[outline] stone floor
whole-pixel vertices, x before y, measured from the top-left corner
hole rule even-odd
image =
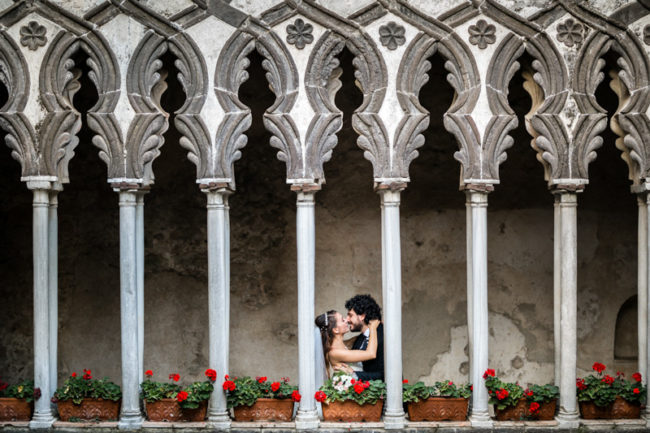
[[[432,433],[454,433],[458,432],[477,433],[496,433],[500,432],[509,433],[525,432],[530,433],[562,432],[571,433],[600,432],[614,431],[618,433],[631,433],[650,432],[645,420],[581,420],[581,426],[577,429],[560,429],[555,421],[495,422],[493,428],[489,429],[479,428],[472,428],[469,422],[411,422],[404,430],[385,430],[382,423],[342,423],[322,422],[317,432],[323,433],[333,433],[356,432],[371,433],[375,432]],[[92,429],[97,433],[114,433],[121,432],[117,427],[117,422],[59,422],[55,423],[50,430],[59,433],[82,433]],[[294,423],[268,422],[233,422],[229,433],[252,433],[256,432],[273,433],[295,433]],[[175,430],[181,430],[185,433],[203,432],[207,431],[205,423],[188,423],[144,422],[142,433],[168,433]],[[27,433],[33,431],[28,429],[28,422],[0,422],[0,433]]]

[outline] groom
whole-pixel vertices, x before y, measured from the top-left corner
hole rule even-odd
[[[369,321],[374,319],[381,320],[381,309],[375,300],[369,295],[357,295],[345,302],[345,307],[348,311],[346,320],[350,326],[352,332],[361,332],[352,345],[351,349],[356,350],[364,350],[367,346],[370,331],[368,325]],[[383,324],[379,324],[377,329],[378,345],[375,359],[363,362],[363,371],[357,371],[356,374],[359,380],[384,380],[384,349]]]

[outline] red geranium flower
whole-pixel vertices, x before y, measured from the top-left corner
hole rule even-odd
[[[152,370],[146,370],[145,373],[146,376],[151,377],[153,376],[153,374]]]
[[[87,370],[85,369],[83,370],[84,372],[83,379],[88,380],[92,379],[91,370]]]
[[[624,373],[620,371],[617,371],[616,374],[617,377],[624,377]]]
[[[605,365],[601,363],[595,362],[592,367],[592,369],[596,371],[598,373],[600,373],[606,369],[606,367]]]
[[[363,383],[357,382],[358,383],[354,384],[354,390],[357,394],[361,394],[365,389]]]
[[[265,377],[258,377],[256,378],[258,382],[259,383],[261,384],[267,381],[267,377],[263,376]]]
[[[539,411],[540,407],[539,403],[535,402],[531,402],[529,410],[531,414],[533,414],[537,413]]]
[[[497,393],[497,398],[498,400],[502,400],[506,398],[509,394],[509,392],[505,389],[500,389],[502,390],[497,390],[496,395]]]
[[[314,397],[317,402],[324,402],[327,398],[327,396],[325,392],[321,391],[317,391]]]
[[[177,394],[177,396],[176,398],[178,402],[182,402],[188,399],[188,393],[185,391],[181,391]]]
[[[225,375],[224,379],[227,380],[229,379],[229,375]]]
[[[173,373],[169,375],[169,379],[174,381],[177,382],[179,381],[180,377],[180,375],[176,373]]]
[[[363,383],[364,390],[365,389],[367,389],[370,385],[369,386],[369,381],[367,381]]]
[[[642,380],[642,376],[639,372],[635,372],[632,377],[637,382],[641,382]]]
[[[495,370],[493,369],[487,369],[484,373],[483,378],[485,379],[489,376],[495,377]]]
[[[634,388],[633,391],[634,394],[639,394],[640,392],[639,388]]]
[[[39,399],[41,396],[41,392],[40,388],[34,388],[34,390],[33,395],[34,399]]]
[[[77,373],[75,372],[74,371],[71,375],[71,377],[75,378],[76,376],[77,378]]]
[[[606,375],[601,381],[609,385],[611,385],[614,381],[615,379],[609,375]]]
[[[452,380],[451,382],[450,380],[448,383],[449,386],[452,386],[453,384]]]
[[[533,392],[528,389],[527,388],[525,392],[526,396],[531,397],[533,396]]]
[[[350,383],[354,385],[356,383],[356,379],[352,378],[350,381]]]
[[[578,378],[576,381],[576,385],[579,390],[583,390],[587,388],[586,383],[585,385],[585,380],[583,379]]]
[[[214,382],[215,380],[216,382],[217,375],[216,371],[213,369],[207,369],[205,372],[205,374],[209,379],[210,380]]]
[[[473,385],[470,385],[470,391],[473,391]]]
[[[271,385],[271,389],[274,393],[275,392],[280,388],[280,383],[278,382],[273,382]]]
[[[1,382],[0,380],[0,391],[1,391],[7,388],[8,387],[8,383],[4,382]]]
[[[404,379],[403,382],[404,384],[408,384],[410,382],[406,379]]]
[[[233,391],[236,389],[236,385],[233,381],[229,380],[225,380],[223,384],[223,390],[229,391]]]
[[[292,393],[291,397],[294,402],[300,402],[301,398],[301,396],[298,390],[294,390]]]

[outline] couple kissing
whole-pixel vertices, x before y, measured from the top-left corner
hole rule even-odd
[[[384,351],[383,326],[381,322],[381,309],[375,300],[369,295],[357,295],[345,302],[347,312],[345,317],[335,310],[331,310],[316,317],[315,321],[317,336],[315,343],[316,381],[316,390],[330,376],[331,371],[343,371],[360,380],[384,380]],[[348,332],[361,332],[357,337],[346,340],[344,338]]]

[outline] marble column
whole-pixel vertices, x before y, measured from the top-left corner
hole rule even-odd
[[[560,372],[561,334],[561,324],[560,320],[561,316],[561,238],[560,195],[554,195],[554,234],[553,279],[554,322],[554,385],[560,386]]]
[[[143,420],[140,409],[139,394],[138,322],[137,269],[136,215],[137,195],[136,190],[119,190],[120,248],[120,295],[121,329],[122,388],[122,398],[120,418],[118,425],[119,429],[137,429],[141,427]]]
[[[577,343],[577,196],[576,192],[558,191],[559,196],[561,245],[560,250],[561,257],[560,264],[561,303],[560,314],[560,390],[559,411],[556,418],[562,428],[575,428],[579,427],[576,393]]]
[[[492,423],[488,409],[488,396],[482,375],[488,367],[488,297],[487,274],[487,216],[488,192],[467,190],[466,194],[467,198],[467,210],[471,219],[471,225],[467,228],[471,233],[471,248],[468,252],[468,266],[471,266],[471,280],[468,279],[468,290],[471,294],[472,311],[468,319],[468,326],[471,326],[471,334],[473,339],[470,358],[473,364],[470,368],[472,376],[471,381],[473,385],[472,402],[472,410],[469,418],[473,427],[490,427]]]
[[[638,328],[638,370],[642,375],[643,383],[647,385],[647,353],[648,349],[647,345],[648,327],[648,287],[647,283],[648,279],[648,250],[648,228],[646,200],[647,193],[637,195],[638,209],[638,278],[637,282]],[[646,414],[649,412],[646,408]]]
[[[472,359],[473,343],[473,334],[472,336],[473,324],[472,318],[473,314],[473,293],[472,270],[472,222],[471,203],[468,195],[466,202],[466,242],[467,294],[467,320],[468,324],[467,328],[468,336],[468,350],[469,374],[468,381],[470,384],[475,375],[474,370],[474,363]]]
[[[137,325],[138,353],[138,383],[144,382],[144,273],[144,196],[147,192],[139,189],[136,193],[136,270],[137,292],[137,307],[138,321]]]
[[[644,245],[645,249],[643,256],[645,263],[646,279],[645,277],[646,291],[650,280],[650,266],[647,262],[650,257],[650,193],[646,193],[640,196],[645,200],[645,211],[639,211],[639,218],[643,217],[645,220],[645,238],[642,242],[639,238],[640,244]],[[645,299],[645,305],[646,319],[645,323],[646,327],[645,332],[646,337],[650,335],[650,320],[647,320],[647,311],[650,311],[650,297],[646,292]],[[650,371],[650,346],[646,339],[645,346],[646,350],[645,357],[646,362],[644,380],[648,383],[646,376]],[[650,408],[646,407],[644,417],[647,421],[647,426],[650,427]],[[643,257],[639,256],[639,261],[641,261]],[[640,223],[639,231],[641,232],[641,225]],[[639,303],[641,302],[641,298],[639,296]],[[639,265],[639,269],[641,269],[641,265]]]
[[[384,417],[384,425],[386,429],[402,429],[405,425],[405,416],[402,400],[402,379],[403,375],[402,362],[402,332],[401,269],[400,226],[400,190],[383,189],[378,191],[381,197],[382,247],[382,284],[384,319],[384,343],[385,379],[387,390]]]
[[[61,189],[60,184],[55,184],[53,189],[49,194],[48,223],[48,287],[49,297],[48,301],[49,307],[49,378],[50,386],[48,398],[52,397],[57,388],[58,344],[58,194]]]
[[[51,388],[50,379],[50,357],[49,272],[48,260],[50,255],[49,242],[49,230],[50,182],[44,181],[28,181],[27,185],[33,194],[33,278],[34,334],[33,338],[34,348],[34,386],[41,389],[43,396],[35,401],[33,417],[30,423],[30,428],[49,428],[55,420],[49,398]]]
[[[319,421],[314,395],[316,391],[315,384],[314,320],[315,286],[315,191],[297,191],[297,219],[296,223],[297,239],[298,306],[298,335],[299,357],[299,391],[302,397],[300,402],[295,421],[296,428],[302,430],[318,429]]]
[[[230,292],[229,269],[230,254],[229,247],[229,214],[228,199],[229,191],[223,188],[216,190],[204,190],[207,196],[207,225],[208,247],[208,296],[209,318],[209,367],[217,371],[218,377],[222,379],[228,374],[229,362],[229,320]],[[226,396],[223,388],[216,385],[211,397],[208,415],[208,424],[209,428],[224,429],[230,428],[230,420]]]

